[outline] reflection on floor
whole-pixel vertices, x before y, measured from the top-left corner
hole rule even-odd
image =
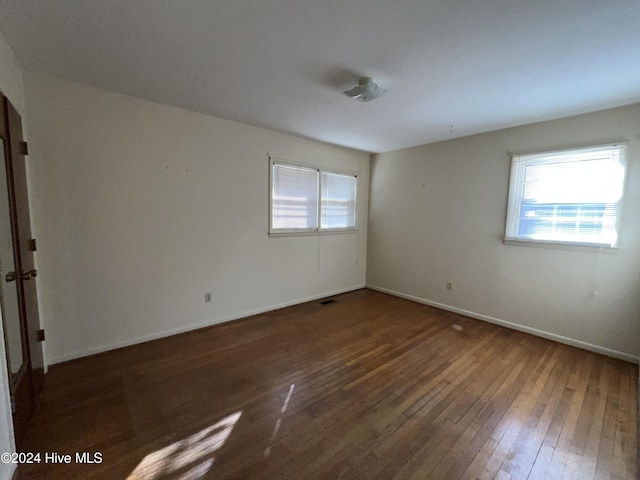
[[[175,442],[146,456],[129,476],[129,480],[155,480],[179,473],[182,480],[202,478],[211,468],[215,460],[214,453],[223,446],[241,415],[241,411],[226,417],[214,425],[204,429],[184,439]]]

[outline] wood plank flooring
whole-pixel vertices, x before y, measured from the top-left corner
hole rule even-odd
[[[41,463],[20,466],[20,479],[244,479],[580,479],[635,479],[637,474],[637,366],[366,289],[334,297],[336,303],[313,302],[51,367],[38,409],[27,434],[27,451],[72,454],[72,464]],[[75,452],[101,453],[101,463],[76,464]]]

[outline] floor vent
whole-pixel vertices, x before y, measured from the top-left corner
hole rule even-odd
[[[328,299],[320,302],[321,305],[326,305],[330,304],[335,303],[335,300],[333,299]]]

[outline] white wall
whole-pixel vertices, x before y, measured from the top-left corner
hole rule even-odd
[[[18,112],[22,114],[24,110],[24,92],[22,80],[22,73],[11,50],[0,32],[0,90],[12,103]],[[8,375],[5,357],[5,345],[3,339],[2,323],[0,320],[0,452],[14,452],[15,450]],[[15,465],[0,463],[0,479],[7,480],[11,478],[15,469]]]
[[[591,114],[510,129],[381,154],[372,158],[367,277],[368,285],[454,310],[462,310],[490,321],[511,322],[516,327],[632,360],[640,355],[640,199],[640,106],[636,105]],[[624,139],[629,140],[627,186],[619,251],[615,255],[563,250],[503,245],[510,166],[510,152],[532,152],[603,143]],[[446,291],[446,281],[453,282],[453,291]],[[600,295],[592,298],[594,290]]]
[[[340,292],[364,287],[365,275],[368,192],[370,155],[277,133],[93,88],[24,72],[29,121],[32,198],[32,221],[38,244],[39,263],[40,313],[47,326],[47,361],[53,363],[128,344]],[[268,153],[291,160],[361,172],[358,180],[360,233],[302,237],[268,238]],[[211,291],[214,302],[205,305],[204,294]]]
[[[0,88],[2,92],[11,102],[20,115],[24,117],[25,109],[25,94],[24,90],[22,70],[17,61],[10,47],[6,42],[2,32],[0,32],[0,67]]]

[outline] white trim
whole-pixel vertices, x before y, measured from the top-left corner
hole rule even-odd
[[[585,144],[553,150],[543,151],[535,150],[537,151],[508,152],[511,157],[524,157],[529,156],[561,154],[576,150],[598,149],[610,147],[609,148],[620,146],[628,146],[630,140],[621,140],[594,145]]]
[[[595,253],[612,254],[616,254],[620,247],[612,247],[607,245],[595,244],[562,242],[556,241],[534,240],[522,240],[515,238],[505,238],[502,244],[509,246],[521,246],[554,249]]]
[[[490,316],[429,300],[366,283],[366,288],[402,298],[437,308],[466,316],[537,336],[607,356],[636,364],[640,364],[640,358],[630,354],[559,335],[530,327],[525,326]]]
[[[296,162],[288,160],[283,158],[272,156],[270,154],[269,158],[270,166],[276,165],[280,165],[287,166],[292,168],[296,168],[313,170],[320,171],[320,167],[319,166],[302,162]]]
[[[48,359],[48,365],[52,365],[63,362],[138,344],[183,333],[213,326],[248,317],[323,298],[337,295],[365,288],[365,284],[358,284],[358,285],[293,300],[277,304],[219,318],[203,323],[182,327],[148,335],[144,335],[139,337],[92,348],[82,349],[71,353]]]
[[[334,167],[328,167],[323,165],[298,162],[274,155],[268,155],[270,161],[270,165],[276,164],[279,165],[284,165],[295,168],[298,167],[306,168],[319,171],[320,172],[332,173],[342,175],[348,175],[356,177],[360,175],[361,171],[351,170]]]
[[[308,231],[294,230],[286,230],[271,232],[268,233],[269,237],[275,237],[273,238],[282,237],[305,236],[317,236],[332,235],[353,234],[358,233],[358,229],[354,228],[350,228],[346,229],[328,229]]]

